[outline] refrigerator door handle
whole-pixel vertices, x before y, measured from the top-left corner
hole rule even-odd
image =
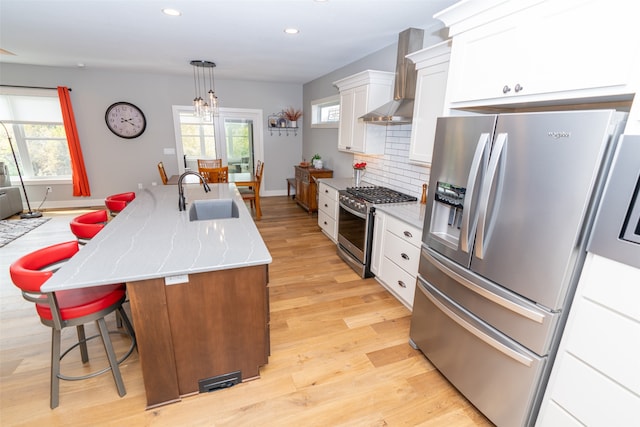
[[[545,318],[543,315],[520,305],[487,290],[482,287],[475,284],[446,266],[425,250],[423,248],[422,252],[422,256],[430,263],[443,273],[475,293],[509,310],[535,322],[542,324]]]
[[[427,283],[418,279],[418,288],[424,296],[425,296],[440,310],[453,321],[473,335],[498,351],[511,358],[524,366],[531,367],[534,360],[502,343],[498,339],[490,336],[463,318],[464,313],[458,314],[455,307],[450,307],[444,301],[440,301],[436,294],[432,294],[433,291],[438,292]],[[432,288],[432,292],[424,287]]]
[[[479,138],[472,162],[466,188],[465,197],[463,204],[462,216],[460,232],[460,248],[464,253],[469,253],[470,249],[470,240],[472,235],[475,234],[475,223],[470,226],[472,200],[475,186],[480,169],[486,170],[490,149],[490,133],[482,133]]]
[[[497,136],[489,163],[487,175],[485,177],[479,204],[479,216],[477,230],[477,234],[475,242],[475,256],[480,259],[483,259],[485,246],[485,233],[486,227],[488,206],[493,182],[496,175],[503,156],[503,153],[508,141],[508,133],[501,133]],[[494,203],[498,203],[497,197]]]

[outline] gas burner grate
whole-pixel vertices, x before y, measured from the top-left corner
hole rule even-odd
[[[391,203],[396,203],[417,201],[417,198],[385,187],[375,186],[366,186],[362,187],[350,187],[345,190],[354,197],[360,198],[368,202],[376,204]]]

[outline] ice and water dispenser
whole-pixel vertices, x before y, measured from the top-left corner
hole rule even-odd
[[[440,239],[446,244],[454,249],[458,247],[462,222],[464,200],[466,192],[466,188],[443,182],[438,181],[434,196],[434,202],[432,207],[431,222],[430,226],[431,234]]]

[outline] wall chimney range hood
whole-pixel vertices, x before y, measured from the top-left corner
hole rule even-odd
[[[409,28],[399,33],[394,89],[394,99],[370,112],[361,117],[363,121],[370,124],[391,125],[407,124],[412,122],[417,75],[415,64],[405,56],[423,48],[424,30],[413,28]]]

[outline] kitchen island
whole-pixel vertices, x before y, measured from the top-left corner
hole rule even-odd
[[[267,363],[269,352],[268,266],[271,257],[248,210],[234,184],[211,184],[212,192],[206,193],[199,184],[184,185],[188,210],[180,212],[178,208],[178,190],[176,186],[159,186],[137,192],[135,199],[97,235],[43,285],[42,291],[55,291],[124,282],[127,286],[145,385],[148,408],[177,401],[183,396],[215,388],[217,377],[239,372],[242,380],[259,377],[259,367]],[[221,200],[236,205],[231,218],[191,221],[189,209],[195,200]]]

